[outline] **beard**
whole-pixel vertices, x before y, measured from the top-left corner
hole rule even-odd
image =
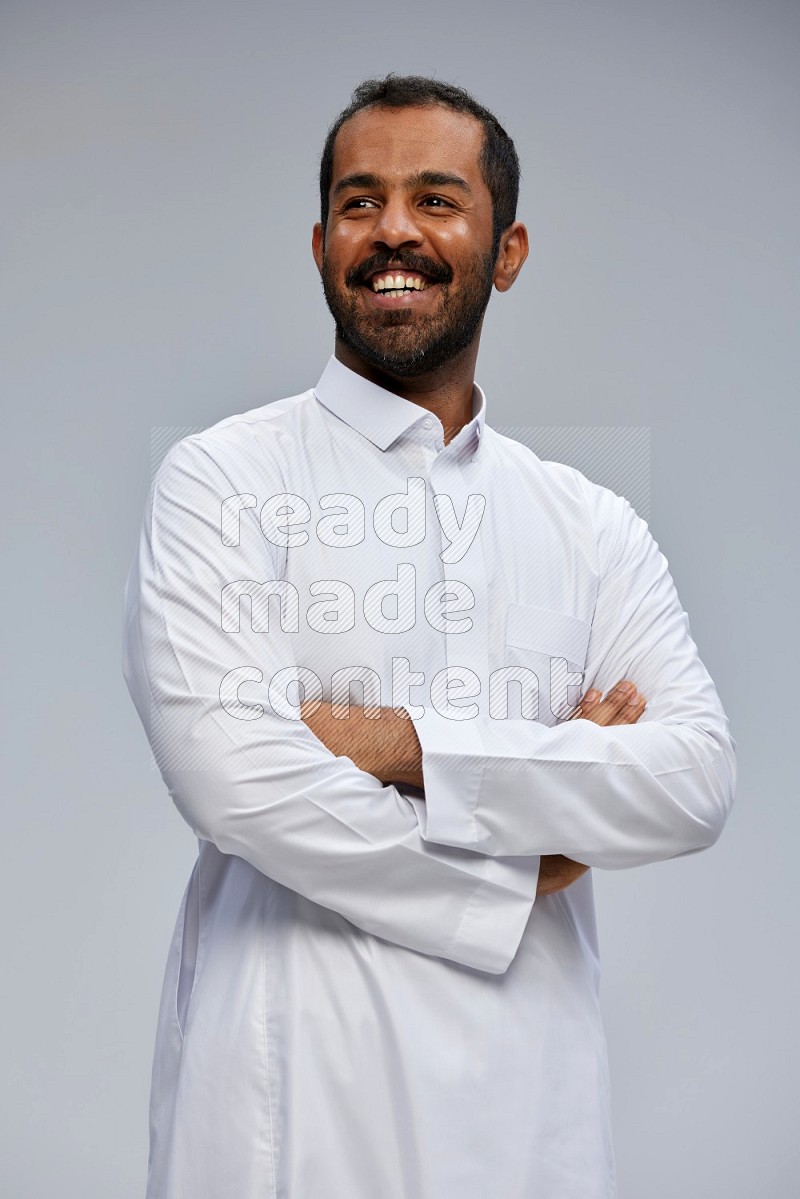
[[[452,290],[452,271],[426,258],[407,251],[399,250],[390,255],[376,255],[347,273],[343,287],[337,283],[328,259],[323,257],[321,277],[326,302],[334,319],[338,338],[373,367],[388,374],[406,378],[416,377],[433,371],[447,363],[468,347],[477,334],[491,295],[495,257],[494,253],[476,254],[462,274],[460,286]],[[441,292],[437,311],[425,316],[411,308],[365,312],[359,301],[358,291],[371,274],[387,268],[390,260],[393,267],[420,272]]]

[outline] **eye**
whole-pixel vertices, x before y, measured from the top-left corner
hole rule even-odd
[[[362,208],[374,204],[374,201],[366,197],[355,197],[345,202],[344,209],[346,210],[354,208]]]
[[[437,207],[452,207],[451,202],[443,197],[438,195],[425,196],[422,203],[427,204],[431,204]]]

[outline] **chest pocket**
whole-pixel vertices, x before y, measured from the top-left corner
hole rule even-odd
[[[536,681],[521,675],[520,683],[521,709],[509,710],[509,715],[524,715],[551,727],[566,718],[580,698],[591,629],[591,623],[567,613],[515,602],[507,606],[503,659],[504,667],[524,667],[533,673]],[[534,708],[531,702],[532,688],[536,690],[537,703]]]

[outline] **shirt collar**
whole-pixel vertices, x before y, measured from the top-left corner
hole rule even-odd
[[[426,419],[432,419],[443,430],[438,418],[427,409],[403,397],[390,392],[353,371],[332,355],[314,391],[317,399],[329,410],[382,450],[388,449],[398,437]],[[475,383],[473,387],[472,405],[473,417],[452,441],[474,443],[476,449],[482,437],[485,420],[486,398],[482,389]]]

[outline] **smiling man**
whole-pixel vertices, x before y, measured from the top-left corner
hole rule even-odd
[[[468,114],[432,105],[379,112],[361,109],[341,127],[330,149],[331,197],[323,199],[323,221],[315,227],[313,246],[327,301],[337,325],[337,358],[362,374],[364,362],[380,373],[402,378],[452,376],[455,358],[464,355],[466,375],[476,356],[482,318],[495,282],[504,289],[511,285],[528,251],[525,228],[502,212],[494,230],[492,197],[480,168],[485,128]],[[415,165],[446,160],[449,171]],[[497,267],[498,248],[504,230],[504,258]],[[470,403],[472,379],[465,384],[465,402]]]
[[[148,1199],[609,1199],[616,1194],[591,868],[619,869],[698,852],[717,840],[734,797],[735,743],[660,549],[626,500],[492,430],[475,370],[484,312],[493,290],[508,292],[527,256],[527,230],[516,218],[519,169],[514,144],[493,116],[461,89],[422,77],[390,77],[363,83],[329,132],[320,167],[321,220],[313,230],[313,252],[336,329],[335,351],[315,388],[233,417],[174,445],[156,475],[126,590],[125,677],[171,797],[199,840],[199,854],[181,904],[164,979],[152,1076]]]

